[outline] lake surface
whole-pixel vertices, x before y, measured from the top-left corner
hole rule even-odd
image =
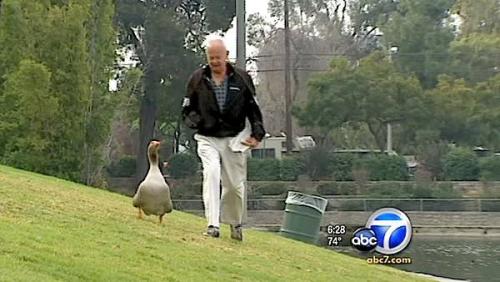
[[[407,249],[398,255],[401,257],[412,257],[412,264],[406,265],[394,265],[394,267],[405,270],[458,279],[464,279],[472,281],[500,281],[500,238],[496,237],[449,237],[441,236],[437,237],[419,236],[414,236],[411,243]],[[350,247],[339,247],[333,249],[337,251],[359,257],[368,257],[374,254],[363,254]]]

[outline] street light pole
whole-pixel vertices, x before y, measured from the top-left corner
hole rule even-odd
[[[392,129],[391,122],[387,122],[387,154],[391,154],[392,150]]]
[[[237,55],[236,65],[240,68],[245,70],[246,68],[246,31],[245,8],[245,0],[236,0],[236,4],[237,32],[237,42],[236,57]]]
[[[392,152],[392,126],[390,121],[388,122],[387,123],[387,139],[386,143],[387,146],[386,151],[387,149],[387,154],[391,154]],[[389,59],[392,63],[393,58],[391,57],[398,52],[398,47],[394,46],[391,46],[389,50]]]

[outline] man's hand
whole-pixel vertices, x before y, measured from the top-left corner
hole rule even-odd
[[[250,137],[245,140],[241,142],[242,144],[250,147],[251,148],[256,148],[259,144],[261,142],[257,141],[254,137]]]

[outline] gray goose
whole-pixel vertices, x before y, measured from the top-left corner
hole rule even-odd
[[[149,170],[144,180],[140,183],[136,193],[133,198],[133,206],[138,208],[138,218],[143,219],[143,212],[147,215],[155,215],[159,216],[159,224],[161,224],[163,216],[167,213],[173,212],[173,205],[171,200],[170,189],[163,176],[159,168],[158,161],[159,163],[159,157],[158,153],[160,145],[160,141],[151,141],[148,147]]]

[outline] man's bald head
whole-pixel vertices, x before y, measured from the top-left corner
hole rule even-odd
[[[223,40],[219,38],[208,39],[206,46],[206,52],[209,53],[207,52],[211,49],[221,49],[225,51],[227,51],[226,45],[225,44]]]
[[[216,39],[211,39],[207,41],[206,50],[207,61],[213,73],[220,75],[224,74],[226,70],[226,64],[228,60],[228,53],[227,49],[223,40],[219,38],[214,38]]]

